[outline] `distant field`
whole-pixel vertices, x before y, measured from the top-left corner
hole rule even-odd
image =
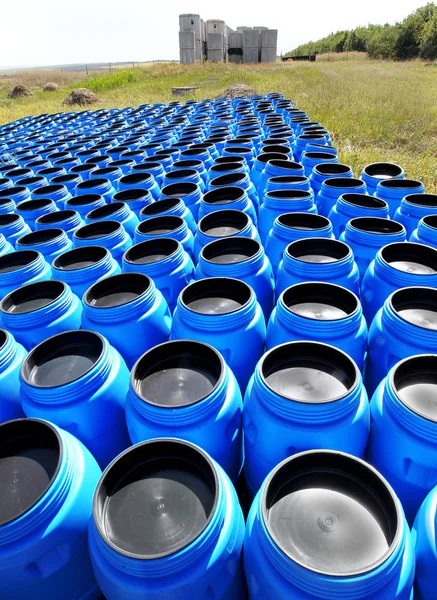
[[[81,72],[31,71],[10,77],[0,76],[0,124],[28,115],[63,111],[62,100],[73,87],[88,87],[97,93],[103,102],[96,107],[126,106],[174,100],[171,95],[171,87],[192,85],[199,86],[197,94],[198,99],[218,97],[228,85],[235,83],[247,83],[260,92],[280,91],[295,101],[296,106],[307,111],[313,119],[321,121],[332,133],[335,145],[339,148],[341,160],[351,165],[358,175],[365,164],[375,161],[392,161],[402,165],[409,177],[424,180],[428,191],[437,193],[437,66],[419,62],[401,63],[360,59],[336,61],[324,59],[315,63],[291,63],[268,65],[247,65],[213,64],[205,66],[187,66],[176,64],[162,64],[129,70],[115,69],[103,74],[87,76]],[[7,93],[17,81],[27,84],[34,93],[35,97],[16,100],[7,100]],[[58,93],[41,92],[41,86],[52,80],[63,87]]]

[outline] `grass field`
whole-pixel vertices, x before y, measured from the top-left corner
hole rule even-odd
[[[103,102],[96,107],[119,107],[172,100],[171,87],[196,84],[199,88],[196,95],[199,99],[219,96],[228,85],[235,83],[247,83],[259,92],[279,91],[295,101],[296,106],[305,110],[315,120],[322,122],[332,134],[334,143],[339,149],[341,161],[351,165],[358,175],[365,164],[375,161],[389,161],[401,164],[409,177],[423,180],[429,192],[437,193],[437,66],[420,62],[402,63],[357,59],[344,61],[327,60],[313,63],[294,63],[267,65],[248,65],[212,64],[205,66],[187,66],[176,64],[163,64],[130,70],[114,70],[106,74],[89,76],[79,73],[31,71],[10,78],[3,76],[0,80],[0,124],[31,114],[63,111],[62,100],[73,87],[88,87],[97,93]],[[35,97],[16,100],[7,99],[8,91],[18,81],[28,84],[34,92]],[[55,81],[63,87],[59,92],[42,92],[41,88],[47,81]]]

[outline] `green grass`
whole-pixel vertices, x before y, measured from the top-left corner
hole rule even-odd
[[[339,149],[341,161],[351,165],[357,175],[368,162],[387,161],[401,163],[409,177],[423,180],[429,192],[437,192],[437,67],[420,62],[400,63],[387,61],[351,60],[350,61],[256,65],[213,64],[205,66],[163,64],[131,70],[112,71],[105,74],[65,83],[61,91],[48,94],[34,88],[35,97],[13,101],[5,97],[13,81],[0,79],[0,124],[28,115],[62,111],[62,100],[73,87],[89,87],[98,94],[102,101],[97,107],[119,107],[174,100],[170,88],[178,86],[198,86],[196,98],[212,98],[221,95],[227,86],[234,83],[246,83],[261,93],[279,91],[295,101],[296,106],[305,110],[315,120],[322,122],[332,133],[334,143]],[[52,80],[47,72],[47,81]]]

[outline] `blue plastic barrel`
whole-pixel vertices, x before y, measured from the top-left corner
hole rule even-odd
[[[62,229],[67,235],[70,240],[77,229],[85,224],[78,212],[71,209],[66,210],[62,210],[43,215],[36,219],[35,228],[37,231],[45,229],[56,228]]]
[[[397,209],[405,196],[413,194],[423,194],[425,190],[424,184],[422,182],[408,179],[387,179],[379,182],[374,195],[388,202],[390,218],[394,218]]]
[[[257,216],[255,207],[245,191],[241,188],[232,186],[215,189],[206,193],[199,204],[199,209],[198,218],[201,219],[206,215],[219,210],[229,209],[230,210],[238,210],[246,213],[251,219],[256,226],[257,220]]]
[[[49,263],[58,255],[72,248],[72,241],[62,229],[53,227],[51,228],[35,231],[24,235],[17,239],[16,244],[16,250],[35,250],[41,253]]]
[[[132,240],[121,223],[112,220],[106,221],[98,221],[84,226],[76,230],[73,235],[73,247],[75,248],[98,245],[107,248],[111,253],[115,260],[121,265],[122,258],[125,251],[132,246]]]
[[[276,298],[287,288],[296,283],[308,281],[318,281],[337,284],[350,290],[358,296],[359,290],[359,271],[354,259],[353,253],[347,244],[333,239],[312,237],[298,240],[289,244],[283,254],[283,258],[278,267],[276,279]]]
[[[320,190],[318,194],[316,203],[319,214],[328,217],[332,209],[341,195],[348,193],[361,194],[366,194],[366,185],[362,180],[344,177],[336,177],[327,179],[322,182]]]
[[[93,285],[84,293],[83,301],[82,328],[96,331],[105,337],[109,342],[121,355],[130,370],[142,354],[154,346],[168,340],[171,328],[171,315],[166,301],[152,280],[146,275],[139,273],[124,273],[105,278]]]
[[[417,227],[420,220],[425,216],[437,214],[437,194],[426,194],[410,194],[402,199],[399,207],[397,208],[393,218],[405,226],[407,233],[407,239],[409,238]]]
[[[367,392],[372,394],[391,368],[400,360],[409,356],[428,352],[437,353],[437,290],[425,287],[408,287],[396,291],[387,298],[383,306],[376,315],[369,330],[369,343],[365,377]]]
[[[21,185],[19,186],[12,187],[0,190],[0,202],[7,200],[12,202],[14,206],[24,201],[29,200],[31,196],[29,191],[26,186]]]
[[[437,503],[437,486],[427,496],[416,516],[412,530],[412,535],[415,542],[416,570],[414,600],[426,600],[433,597],[435,589],[435,581],[436,559],[437,554],[436,541],[437,537],[436,533],[437,513],[436,515]]]
[[[219,188],[236,187],[243,189],[247,194],[255,208],[256,211],[260,203],[259,202],[258,194],[250,178],[244,171],[240,173],[231,173],[211,179],[208,185],[209,191]]]
[[[266,353],[258,364],[246,390],[243,419],[245,443],[245,476],[251,496],[255,495],[268,473],[287,456],[315,448],[325,448],[346,451],[357,456],[363,456],[368,440],[370,415],[368,399],[357,365],[348,355],[331,345],[310,341],[294,341],[277,346]]]
[[[95,164],[82,164],[78,166],[76,166],[71,168],[70,173],[71,174],[79,174],[83,181],[90,179],[90,174],[98,168]]]
[[[131,189],[141,189],[148,192],[153,200],[159,199],[160,187],[151,173],[144,171],[134,171],[122,176],[117,183],[117,189],[120,191]]]
[[[3,483],[0,501],[0,559],[1,597],[27,600],[31,597],[52,600],[56,598],[98,600],[101,596],[93,572],[88,549],[88,526],[92,509],[93,493],[101,475],[100,468],[88,450],[72,435],[50,423],[39,419],[16,419],[0,426],[0,476]]]
[[[196,272],[196,279],[203,279],[211,277],[230,277],[242,280],[251,286],[262,309],[267,322],[273,309],[275,284],[271,266],[262,246],[258,241],[247,237],[228,237],[208,243],[200,252]]]
[[[44,198],[48,198],[54,201],[58,208],[64,208],[64,203],[72,197],[72,196],[65,185],[57,183],[51,183],[48,185],[39,187],[33,190],[31,196],[33,200]]]
[[[361,179],[366,183],[369,194],[373,195],[376,191],[377,186],[380,181],[391,179],[404,179],[405,175],[404,170],[398,165],[391,163],[378,162],[380,163],[371,163],[364,168],[361,175]]]
[[[46,261],[41,253],[34,250],[26,250],[7,254],[0,257],[0,299],[10,292],[25,284],[43,280],[50,279],[52,274],[51,267]]]
[[[148,597],[158,600],[169,598],[189,598],[193,600],[205,600],[209,595],[224,600],[235,600],[245,597],[245,585],[242,564],[242,549],[244,534],[244,519],[235,490],[222,468],[200,448],[182,440],[162,438],[137,444],[118,457],[103,474],[94,496],[93,513],[89,529],[90,555],[98,584],[107,600],[140,600]],[[167,523],[163,527],[163,514]],[[128,474],[129,486],[125,483]]]
[[[53,279],[62,281],[70,286],[73,292],[81,299],[86,290],[92,285],[103,278],[120,273],[121,270],[119,265],[112,255],[109,250],[101,246],[87,246],[65,252],[56,257],[52,263],[52,267]]]
[[[0,236],[0,256],[3,256],[7,254],[13,253],[15,250],[13,246],[6,239],[1,233]]]
[[[286,159],[283,157],[280,159],[273,159],[268,161],[265,166],[260,175],[257,189],[259,198],[261,203],[263,202],[263,198],[266,188],[267,182],[270,178],[280,176],[305,176],[304,167],[300,164]]]
[[[21,186],[26,187],[30,194],[32,194],[33,190],[38,189],[36,188],[49,184],[50,180],[49,176],[43,176],[42,174],[37,176],[22,179],[17,182],[17,186]],[[47,171],[47,169],[43,171]]]
[[[225,210],[227,209],[209,213],[199,221],[194,242],[194,256],[197,257],[204,246],[212,241],[226,237],[241,236],[248,237],[260,241],[259,235],[256,228],[248,214],[237,210]]]
[[[194,235],[198,229],[192,213],[186,206],[183,200],[179,198],[166,198],[168,199],[163,199],[146,206],[140,211],[139,218],[142,221],[159,216],[175,216],[180,217],[185,220],[187,225]]]
[[[361,289],[361,299],[364,313],[369,327],[378,310],[383,306],[385,301],[394,291],[405,287],[416,286],[437,287],[437,250],[425,245],[407,242],[403,243],[392,243],[385,246],[377,253],[375,258],[370,264],[363,278]]]
[[[98,168],[90,172],[90,179],[101,178],[105,178],[110,180],[114,188],[116,188],[118,180],[124,175],[120,167],[114,166],[110,164],[106,167],[102,168]]]
[[[126,251],[123,257],[123,271],[133,273],[143,273],[149,276],[163,295],[172,313],[180,293],[194,278],[194,265],[191,258],[178,241],[170,238],[155,238],[136,244]]]
[[[406,231],[403,225],[395,221],[374,217],[359,217],[350,220],[346,225],[345,229],[339,239],[348,244],[353,251],[354,255],[360,274],[361,281],[369,265],[375,257],[378,251],[387,244],[395,242],[402,242],[406,240]]]
[[[127,203],[123,202],[111,202],[113,203],[91,210],[86,216],[86,221],[88,224],[100,221],[116,221],[122,224],[129,236],[133,238],[136,226],[139,224],[139,220],[136,214],[131,209]]]
[[[14,213],[5,213],[0,215],[0,232],[11,245],[15,247],[17,240],[22,236],[31,232],[29,225],[27,225],[21,215]]]
[[[259,210],[258,229],[261,241],[265,244],[269,233],[273,226],[275,219],[281,215],[294,212],[301,213],[306,212],[316,214],[317,209],[314,203],[314,196],[312,191],[286,189],[284,190],[275,190],[268,192],[263,195],[263,202]]]
[[[19,379],[19,375],[22,362],[26,356],[27,352],[21,344],[17,343],[12,334],[8,330],[0,329],[0,383],[2,391],[2,395],[0,405],[0,423],[24,416],[21,406],[19,395],[20,388]]]
[[[76,186],[83,181],[82,177],[78,174],[70,173],[70,172],[66,174],[54,177],[50,182],[50,184],[56,185],[60,184],[66,187],[70,195],[73,196],[75,191]]]
[[[437,485],[437,473],[435,467],[435,449],[437,429],[437,416],[433,399],[436,389],[435,371],[437,364],[437,356],[433,354],[422,354],[406,358],[395,365],[378,387],[371,400],[371,412],[372,422],[367,455],[369,461],[390,482],[402,503],[408,522],[412,525],[417,512],[428,493]]]
[[[306,148],[302,155],[301,162],[304,167],[306,176],[310,177],[314,167],[320,164],[325,163],[339,163],[338,155],[335,153],[308,151]]]
[[[280,176],[272,177],[268,179],[266,184],[265,193],[276,190],[284,190],[291,189],[309,191],[312,189],[310,185],[309,178],[304,176],[292,176]]]
[[[199,342],[183,340],[160,344],[143,355],[132,370],[130,387],[126,404],[126,419],[131,441],[135,443],[160,437],[177,437],[197,444],[216,460],[233,481],[237,480],[243,465],[242,416],[243,406],[241,393],[235,378],[220,354],[211,346]]]
[[[37,218],[43,215],[46,215],[58,211],[56,204],[50,199],[41,199],[39,200],[30,200],[22,202],[16,206],[16,213],[21,215],[32,231],[35,230],[35,223]]]
[[[188,169],[197,171],[201,177],[205,185],[208,177],[207,172],[204,165],[202,161],[194,159],[190,160],[178,160],[173,163],[172,167],[172,171],[183,169],[184,170]]]
[[[187,253],[191,256],[193,255],[194,241],[193,235],[186,222],[181,217],[170,215],[164,215],[151,218],[140,222],[135,229],[134,241],[137,243],[151,239],[162,238],[162,237],[175,239],[181,243]]]
[[[13,185],[18,185],[17,182],[21,179],[30,177],[34,175],[32,170],[29,168],[14,168],[13,170],[5,172],[5,176],[10,179],[13,183]]]
[[[437,215],[433,215],[431,216],[427,216],[422,218],[419,222],[416,229],[413,232],[411,236],[409,241],[413,242],[420,243],[431,246],[437,249]]]
[[[247,522],[244,547],[245,570],[250,600],[262,600],[273,598],[280,600],[313,600],[341,598],[353,600],[413,600],[414,551],[412,538],[401,505],[392,488],[378,472],[360,459],[345,453],[325,450],[317,450],[301,453],[286,459],[269,474],[254,501]]]
[[[12,180],[7,177],[1,177],[0,180],[0,191],[4,190],[5,189],[9,189],[13,187],[14,185],[12,181]]]
[[[178,169],[167,172],[164,176],[163,183],[162,187],[176,183],[186,182],[193,183],[199,186],[202,193],[204,193],[205,189],[205,184],[199,172],[195,169]]]
[[[98,195],[102,196],[106,203],[111,203],[112,198],[116,191],[113,186],[110,180],[103,178],[97,179],[89,179],[77,184],[74,189],[73,196],[86,195],[92,194],[93,195]]]
[[[244,391],[257,363],[263,352],[265,341],[266,329],[264,316],[253,289],[241,280],[226,277],[216,277],[196,281],[188,285],[180,294],[173,317],[171,339],[191,339],[210,344],[218,350],[235,375],[242,391]],[[242,347],[245,351],[241,352]]]
[[[260,193],[260,181],[261,175],[267,164],[270,160],[279,160],[284,159],[284,155],[281,153],[269,153],[263,152],[256,157],[252,168],[250,171],[250,177],[259,195]],[[228,159],[236,161],[238,160],[238,157],[227,156],[217,160],[221,161],[219,162],[215,161],[215,165],[218,164],[225,163]],[[240,164],[244,164],[244,162],[239,160]]]
[[[313,190],[316,200],[320,191],[322,182],[330,178],[353,178],[353,173],[351,167],[347,165],[339,163],[322,163],[315,166],[311,175],[310,176],[310,183]]]
[[[115,202],[122,202],[126,203],[129,207],[136,215],[138,217],[141,210],[146,206],[154,202],[154,200],[150,192],[144,189],[136,188],[130,188],[128,189],[124,189],[114,194],[112,201]]]
[[[332,223],[335,237],[339,239],[346,227],[348,222],[352,219],[361,217],[389,219],[389,212],[388,203],[373,196],[369,196],[364,194],[347,193],[340,196],[335,204],[329,213],[329,218]]]
[[[129,384],[129,372],[124,361],[116,350],[109,344],[105,338],[95,332],[83,330],[72,330],[50,337],[31,350],[23,362],[20,374],[21,389],[20,393],[21,403],[26,416],[46,419],[74,434],[91,452],[101,467],[106,467],[113,458],[130,445],[124,417],[125,398]]]
[[[367,325],[363,315],[360,302],[355,294],[343,287],[329,283],[307,282],[293,285],[285,290],[279,298],[270,318],[267,329],[266,348],[270,349],[287,341],[310,340],[318,342],[328,343],[342,350],[354,360],[361,372],[365,362],[367,351]]]
[[[81,216],[82,219],[85,219],[86,215],[92,210],[106,205],[104,198],[99,194],[83,194],[85,195],[76,196],[68,200],[65,204],[65,209],[69,210],[70,209],[77,211]]]
[[[66,283],[54,280],[47,280],[24,285],[7,294],[0,303],[0,318],[6,329],[15,337],[16,341],[23,345],[26,349],[30,350],[45,339],[61,332],[79,328],[81,323],[82,304]]]

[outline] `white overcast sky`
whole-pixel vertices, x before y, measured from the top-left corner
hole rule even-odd
[[[415,9],[426,4],[426,0],[418,1],[408,0],[223,0],[214,2],[205,0],[63,0],[2,0],[0,4],[0,67],[56,65],[63,64],[93,62],[142,61],[161,59],[178,59],[178,14],[183,13],[198,13],[204,19],[224,19],[232,29],[239,25],[262,25],[279,30],[278,53],[284,53],[305,42],[318,39],[334,31],[372,23],[393,23],[402,19]]]

